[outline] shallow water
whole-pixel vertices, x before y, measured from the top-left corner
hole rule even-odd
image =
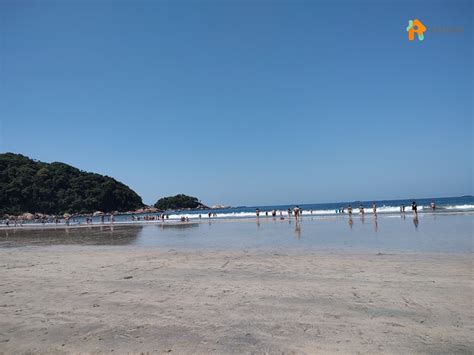
[[[369,215],[364,218],[355,215],[351,220],[348,216],[318,217],[304,217],[297,224],[295,220],[266,218],[241,220],[212,220],[194,224],[184,224],[178,227],[151,225],[124,226],[37,230],[13,229],[0,231],[0,247],[42,246],[75,244],[84,245],[124,245],[149,248],[196,249],[280,250],[296,249],[315,250],[373,250],[384,252],[401,250],[410,251],[471,253],[473,245],[473,214],[442,214],[420,215],[416,221],[411,214],[384,216],[380,216],[376,219]]]

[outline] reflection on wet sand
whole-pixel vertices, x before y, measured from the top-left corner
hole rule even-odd
[[[296,220],[295,227],[295,235],[298,240],[301,239],[301,228],[300,224],[298,220]]]
[[[18,229],[10,230],[3,230],[0,239],[0,247],[63,245],[72,245],[76,244],[87,245],[125,245],[132,244],[139,236],[144,226],[102,226],[98,228],[82,228],[74,229],[64,228],[41,230],[24,230]]]
[[[251,219],[232,221],[204,221],[200,223],[186,223],[163,226],[159,225],[136,225],[130,226],[114,225],[74,228],[20,229],[0,230],[0,247],[12,247],[60,245],[118,245],[122,246],[197,249],[229,249],[256,248],[302,248],[306,249],[337,248],[368,248],[424,250],[443,250],[468,251],[472,249],[472,214],[438,215],[436,219],[421,215],[417,218],[393,218],[393,216],[366,216],[369,222],[364,224],[364,219],[346,216],[314,218],[297,220],[287,218],[277,220],[260,218],[257,222]],[[350,233],[351,243],[347,244],[347,233]],[[424,219],[423,226],[419,225],[419,219]],[[415,232],[418,238],[412,238]],[[454,235],[451,230],[457,230]]]
[[[164,224],[164,223],[159,225],[161,229],[169,229],[167,228],[176,229],[185,229],[189,228],[198,227],[199,225],[199,223],[195,223],[185,222],[187,223],[177,224]],[[209,226],[211,223],[211,221],[209,221]]]
[[[413,224],[414,222],[415,229],[417,229],[419,224],[418,216],[416,214],[413,219]]]

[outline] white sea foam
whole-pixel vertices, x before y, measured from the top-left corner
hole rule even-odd
[[[474,210],[474,205],[447,205],[442,207],[449,210]]]

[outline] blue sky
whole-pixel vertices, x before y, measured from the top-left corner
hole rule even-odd
[[[179,193],[193,194],[207,204],[258,205],[463,195],[473,193],[473,111],[472,2],[468,1],[182,1],[141,2],[123,1],[4,1],[0,1],[0,151],[18,152],[43,161],[62,161],[85,170],[110,175],[130,186],[142,196],[145,203],[154,203],[158,197]],[[405,30],[409,19],[419,18],[428,29],[423,42],[409,42]],[[433,32],[433,28],[462,28],[463,32]]]

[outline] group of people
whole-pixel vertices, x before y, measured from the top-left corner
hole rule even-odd
[[[292,210],[290,207],[287,211],[288,217],[294,216],[297,220],[302,214],[302,210],[299,206],[295,206]],[[271,211],[271,216],[276,218],[277,214],[277,210],[273,209]],[[282,210],[278,210],[280,218],[280,219],[284,219]],[[261,212],[259,208],[256,208],[256,216],[259,217]],[[269,216],[269,212],[265,210],[265,216],[267,217]],[[311,211],[312,215],[313,211]]]
[[[76,220],[74,218],[66,217],[68,218],[52,217],[43,216],[41,217],[36,217],[33,219],[26,219],[19,217],[8,217],[3,220],[0,220],[0,224],[5,224],[8,228],[11,224],[14,227],[20,226],[21,228],[24,224],[33,223],[39,223],[43,225],[50,224],[52,223],[57,224],[62,223],[63,219],[67,225],[71,219],[74,221]]]
[[[303,210],[298,206],[296,206],[292,209],[288,208],[287,212],[289,217],[293,216],[297,219],[303,214]],[[412,201],[411,208],[414,214],[417,215],[418,211],[418,207],[416,201]],[[372,204],[372,212],[375,217],[377,216],[377,206],[374,201]],[[365,214],[365,208],[361,203],[358,208],[360,216]],[[345,213],[346,209],[344,206],[340,208],[335,210],[336,214],[341,214]],[[351,216],[353,212],[353,208],[350,204],[347,207],[347,213]],[[430,205],[431,210],[435,212],[436,205],[433,200]],[[405,214],[405,204],[400,205],[400,212]],[[278,212],[274,209],[270,212],[272,217],[276,217]],[[261,212],[259,208],[256,208],[256,217],[260,217]],[[283,215],[283,211],[279,210],[280,219],[284,219]],[[269,217],[269,211],[265,211],[265,216]],[[310,210],[310,214],[313,215],[313,210]]]
[[[144,217],[132,215],[131,219],[133,220],[131,221],[142,221],[140,220],[149,221],[161,220],[163,221],[165,219],[169,219],[169,215],[164,213],[160,213],[159,215],[148,215],[142,216]]]

